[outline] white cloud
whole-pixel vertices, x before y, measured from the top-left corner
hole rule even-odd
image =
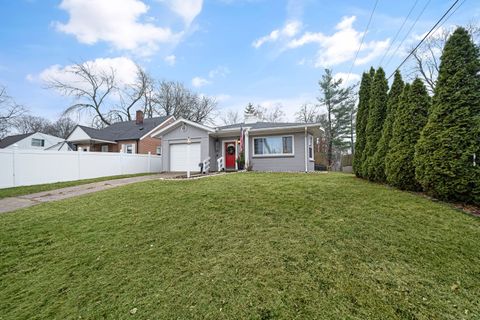
[[[150,55],[158,49],[160,43],[175,43],[179,41],[183,33],[173,33],[170,28],[157,26],[151,23],[146,23],[141,21],[141,17],[143,17],[149,12],[149,7],[143,2],[139,0],[63,0],[59,7],[69,13],[69,20],[65,23],[55,22],[56,29],[67,34],[74,35],[80,43],[92,45],[100,41],[104,41],[112,45],[115,49],[131,51],[136,54],[145,56]]]
[[[230,71],[227,67],[223,66],[219,66],[209,72],[209,78],[211,78],[211,79],[220,77],[223,78],[230,73]]]
[[[354,29],[353,24],[356,19],[355,15],[348,17],[343,17],[341,21],[335,26],[335,31],[332,35],[327,35],[321,32],[305,32],[300,36],[295,38],[301,28],[301,23],[287,28],[288,24],[281,30],[275,30],[267,36],[260,38],[253,43],[253,46],[257,48],[267,42],[283,41],[285,46],[284,49],[293,49],[301,47],[308,44],[315,44],[320,47],[313,62],[315,67],[329,67],[353,60],[360,44],[363,33]],[[374,40],[368,42],[364,42],[358,58],[355,64],[362,65],[371,61],[383,53],[387,48],[390,42],[390,38],[382,41]],[[303,59],[303,64],[307,61]]]
[[[185,25],[189,26],[194,19],[199,15],[202,9],[203,4],[203,0],[165,0],[166,4],[168,5],[171,10],[183,18]]]
[[[351,73],[347,73],[339,72],[335,74],[334,73],[333,77],[335,80],[342,79],[342,85],[345,86],[355,83],[359,81],[360,81],[361,77],[359,74]]]
[[[168,65],[173,66],[175,65],[176,61],[176,56],[172,54],[173,55],[169,55],[165,57],[164,56],[164,60]]]
[[[259,48],[264,44],[268,42],[275,42],[282,39],[286,39],[291,38],[298,34],[302,26],[301,22],[297,20],[287,22],[282,29],[274,29],[271,33],[256,40],[251,44],[255,48]]]
[[[98,73],[101,72],[110,72],[110,70],[114,70],[116,77],[117,84],[122,85],[130,83],[136,77],[137,66],[133,61],[126,57],[117,57],[115,58],[100,58],[84,62],[91,70]],[[27,75],[27,79],[30,81],[35,81],[39,80],[45,82],[54,79],[67,83],[74,84],[78,86],[83,86],[84,80],[72,73],[73,67],[72,65],[63,66],[59,65],[52,65],[37,75]]]
[[[194,77],[192,80],[192,85],[197,88],[198,88],[202,87],[211,83],[212,82],[204,78],[200,77]]]

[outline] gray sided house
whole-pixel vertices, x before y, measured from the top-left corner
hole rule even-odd
[[[162,142],[163,158],[163,171],[183,172],[188,171],[196,172],[200,171],[200,163],[210,171],[234,171],[239,169],[237,160],[242,151],[245,159],[245,168],[251,167],[255,171],[290,171],[305,172],[314,170],[314,136],[320,136],[319,124],[258,122],[247,119],[246,123],[242,123],[214,128],[183,119],[178,119],[170,124],[152,133],[152,137],[160,138]]]

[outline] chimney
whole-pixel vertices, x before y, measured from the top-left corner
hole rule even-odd
[[[136,113],[136,124],[138,125],[142,125],[144,121],[144,114],[142,110],[137,110]]]
[[[244,116],[244,120],[245,124],[250,124],[258,122],[258,119],[256,115],[252,113],[245,113]]]

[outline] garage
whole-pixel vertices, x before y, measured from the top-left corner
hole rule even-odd
[[[199,164],[201,161],[201,152],[200,143],[193,143],[189,144],[184,143],[180,144],[170,144],[170,171],[178,172],[195,171],[199,171]]]

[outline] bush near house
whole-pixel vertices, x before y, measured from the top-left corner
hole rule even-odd
[[[458,28],[447,41],[442,54],[439,75],[427,124],[423,130],[416,149],[415,163],[416,167],[416,177],[426,192],[441,199],[456,201],[474,202],[480,205],[480,165],[473,160],[480,156],[480,59],[479,50],[473,42],[467,31],[463,28]]]
[[[430,101],[426,87],[420,79],[416,78],[411,85],[407,84],[400,100],[399,106],[393,126],[392,137],[390,141],[390,146],[389,151],[386,157],[386,177],[389,184],[404,190],[419,191],[421,187],[415,178],[415,167],[413,162],[415,151],[415,146],[419,138],[421,131],[426,123]]]

